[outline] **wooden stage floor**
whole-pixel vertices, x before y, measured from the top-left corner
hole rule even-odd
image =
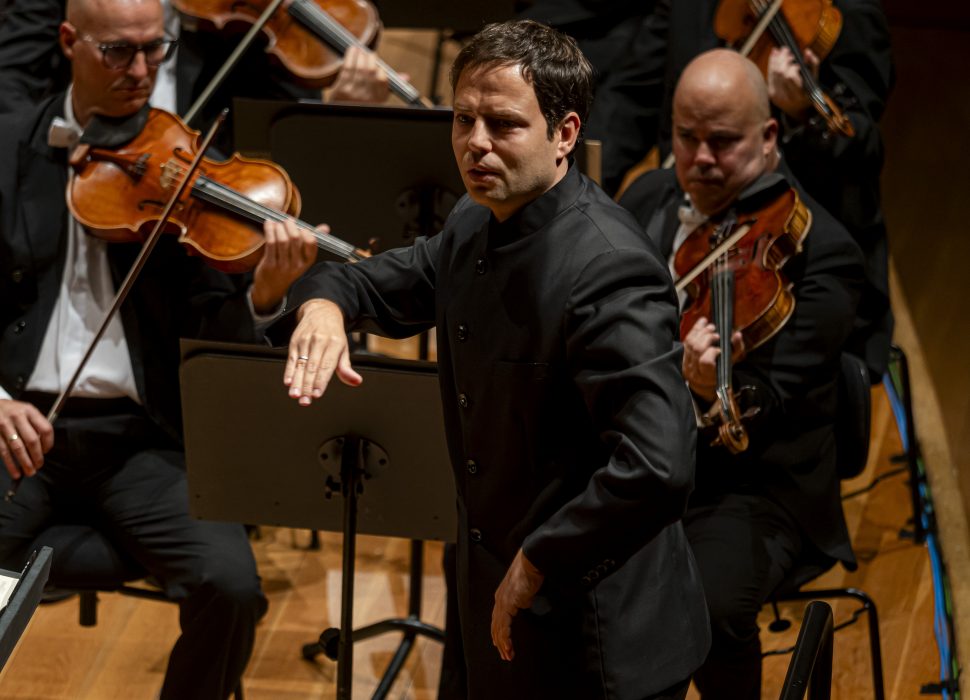
[[[98,625],[92,629],[79,627],[77,598],[42,606],[0,677],[0,700],[95,700],[156,698],[169,650],[177,635],[177,608],[173,605],[108,594],[101,596]],[[875,598],[879,611],[887,697],[896,700],[918,698],[920,686],[938,678],[938,656],[933,634],[933,602],[929,560],[925,548],[898,536],[911,513],[905,475],[885,480],[869,492],[845,501],[845,509],[860,565],[854,573],[835,568],[812,587],[857,586]],[[244,680],[246,700],[289,700],[335,697],[335,664],[322,657],[314,664],[301,659],[301,647],[339,619],[340,569],[340,536],[325,534],[321,551],[307,551],[308,532],[263,527],[262,538],[253,543],[271,608],[258,629],[255,651]],[[409,551],[406,541],[361,536],[358,545],[355,618],[358,625],[406,613]],[[872,697],[866,626],[861,622],[836,633],[833,699],[852,700]],[[881,388],[874,390],[872,449],[865,473],[843,486],[846,493],[867,485],[874,476],[896,467],[889,459],[902,450],[888,403]],[[421,700],[435,698],[440,663],[440,644],[420,638],[389,697]],[[354,697],[370,697],[397,645],[398,635],[390,633],[355,646]],[[425,550],[423,620],[440,625],[443,619],[444,597],[440,544],[430,543]],[[763,698],[776,698],[788,664],[788,656],[766,659]],[[762,633],[765,649],[791,645],[796,628],[784,634]],[[837,602],[834,606],[836,622],[847,619],[855,603]],[[800,620],[802,604],[782,606],[787,617]]]

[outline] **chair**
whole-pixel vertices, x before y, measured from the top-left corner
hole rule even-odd
[[[102,533],[90,526],[74,524],[59,524],[48,527],[43,540],[58,553],[48,581],[45,597],[50,600],[57,600],[67,595],[79,594],[79,624],[89,628],[97,624],[98,592],[114,592],[150,600],[171,602],[162,590],[130,585],[149,576],[141,566],[118,550]],[[233,693],[235,700],[243,700],[242,682]]]
[[[844,352],[841,357],[841,369],[838,388],[838,405],[835,425],[836,459],[838,474],[843,481],[861,473],[867,462],[870,438],[871,416],[870,379],[864,360]],[[777,604],[782,601],[809,600],[832,598],[851,598],[863,604],[853,614],[850,620],[835,626],[835,631],[855,622],[862,614],[867,614],[874,696],[875,700],[884,700],[884,690],[878,616],[875,602],[863,591],[853,587],[802,591],[802,586],[817,578],[835,565],[831,560],[807,560],[795,566],[776,589],[770,600],[776,618],[768,627],[773,631],[781,631],[788,628],[791,623],[781,619]],[[768,652],[764,655],[786,653],[791,650]]]
[[[833,621],[831,608],[825,602],[813,601],[808,604],[779,700],[804,700],[807,691],[810,700],[829,700],[831,696],[831,686],[833,651]]]
[[[97,592],[118,592],[143,598],[167,602],[168,599],[162,591],[128,585],[149,575],[138,564],[121,553],[97,530],[86,525],[58,524],[48,528],[43,539],[58,552],[57,563],[48,582],[46,599],[55,599],[65,594],[80,596],[79,624],[89,627],[97,624]]]

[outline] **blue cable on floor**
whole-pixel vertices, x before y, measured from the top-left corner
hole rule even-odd
[[[950,699],[951,695],[946,683],[956,680],[957,676],[950,631],[952,627],[952,615],[950,611],[947,576],[937,538],[931,527],[933,509],[928,487],[924,480],[920,479],[918,486],[923,510],[918,516],[926,533],[926,545],[930,560],[934,594],[934,635],[936,639],[940,658],[940,679],[942,686],[942,697],[946,700]],[[883,381],[904,450],[909,453],[909,434],[904,407],[890,373],[883,376]],[[920,459],[916,465],[922,476],[923,466]],[[958,697],[960,692],[956,692],[953,696]]]

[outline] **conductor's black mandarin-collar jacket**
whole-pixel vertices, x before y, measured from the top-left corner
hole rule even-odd
[[[629,215],[572,167],[560,183],[502,224],[466,196],[457,204],[440,234],[354,265],[326,264],[316,269],[290,293],[293,307],[314,296],[332,299],[343,309],[350,327],[400,338],[436,326],[441,389],[459,513],[458,572],[461,625],[471,698],[642,698],[687,678],[706,656],[710,632],[700,582],[679,521],[693,483],[695,422],[680,368],[676,300],[665,264]],[[547,578],[534,606],[515,617],[512,630],[516,656],[511,663],[501,661],[490,639],[490,622],[496,589],[520,546]]]

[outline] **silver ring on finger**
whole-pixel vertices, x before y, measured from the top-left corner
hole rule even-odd
[[[307,362],[309,358],[309,356],[303,355],[299,356],[298,355],[297,361],[300,362]]]
[[[19,434],[15,433],[13,433],[8,437],[8,441],[12,443],[16,441],[20,440],[20,438]]]

